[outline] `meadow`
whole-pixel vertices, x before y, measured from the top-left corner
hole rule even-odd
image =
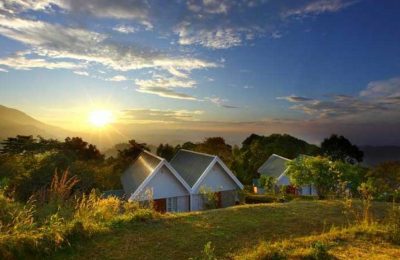
[[[373,203],[371,211],[374,221],[366,224],[361,218],[361,202],[356,202],[350,208],[341,201],[303,201],[295,200],[287,203],[281,203],[242,205],[224,209],[187,213],[167,214],[159,217],[138,222],[125,222],[115,226],[107,232],[95,236],[89,240],[74,241],[70,247],[59,251],[50,257],[57,259],[210,259],[293,259],[327,259],[326,256],[343,259],[352,254],[356,258],[367,258],[371,259],[378,255],[382,259],[394,259],[400,256],[400,246],[391,240],[385,222],[388,217],[387,213],[392,206],[387,203],[381,202]],[[319,258],[318,254],[324,254]]]

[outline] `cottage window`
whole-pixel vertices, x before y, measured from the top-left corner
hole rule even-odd
[[[167,212],[176,212],[178,211],[177,202],[177,197],[173,197],[171,198],[167,198]]]

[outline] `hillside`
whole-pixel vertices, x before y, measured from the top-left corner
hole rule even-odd
[[[19,135],[31,135],[35,136],[39,135],[50,138],[64,138],[67,136],[73,135],[73,133],[63,129],[53,126],[44,123],[37,120],[23,112],[15,109],[0,105],[0,140],[9,137]]]
[[[144,222],[116,225],[115,229],[86,241],[74,241],[72,247],[58,253],[51,258],[62,259],[186,259],[200,255],[206,243],[211,242],[214,247],[216,256],[223,259],[235,257],[242,259],[241,255],[246,255],[262,241],[269,243],[289,239],[314,239],[323,233],[329,231],[332,226],[339,227],[346,225],[348,219],[344,216],[342,203],[337,201],[292,201],[294,202],[280,204],[246,205],[222,209],[197,212],[166,215],[160,218]],[[395,255],[400,255],[400,246],[395,246],[391,244],[383,244],[374,248],[376,254],[389,259]],[[357,241],[352,237],[347,244],[339,245],[357,248],[359,255],[364,256],[368,255],[371,243],[367,241]],[[374,203],[374,213],[377,218],[381,218],[388,208],[388,204],[382,203]],[[337,251],[338,256],[347,254],[338,247],[333,249]]]

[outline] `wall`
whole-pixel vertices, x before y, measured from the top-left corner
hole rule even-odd
[[[189,196],[189,192],[185,188],[176,178],[165,165],[160,168],[156,174],[151,180],[144,188],[138,197],[139,200],[145,200],[147,199],[145,195],[146,190],[152,190],[153,194],[153,199],[165,198],[172,197]]]
[[[209,188],[210,188],[214,191],[218,191],[233,190],[238,189],[238,186],[218,163],[216,163],[208,173],[204,179],[202,181],[196,191],[194,191],[195,194],[199,193],[199,189],[203,186]]]

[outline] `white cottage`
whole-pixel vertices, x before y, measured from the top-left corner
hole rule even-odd
[[[287,163],[291,161],[290,159],[274,154],[272,154],[257,171],[261,175],[273,177],[276,179],[276,184],[278,187],[291,185],[290,179],[287,175],[288,167]],[[307,185],[297,189],[298,195],[317,195],[316,188],[312,185]]]
[[[164,159],[144,150],[127,170],[122,174],[121,179],[124,192],[129,200],[146,201],[151,196],[154,201],[155,209],[161,212],[180,212],[189,211],[190,195],[191,188],[189,186],[168,162]]]
[[[181,149],[170,162],[173,167],[190,187],[191,191],[190,202],[190,211],[201,210],[205,208],[205,202],[200,192],[201,188],[203,187],[216,193],[218,199],[217,203],[219,207],[226,207],[235,205],[238,200],[237,190],[243,189],[243,185],[228,168],[218,156],[211,155],[187,150]]]

